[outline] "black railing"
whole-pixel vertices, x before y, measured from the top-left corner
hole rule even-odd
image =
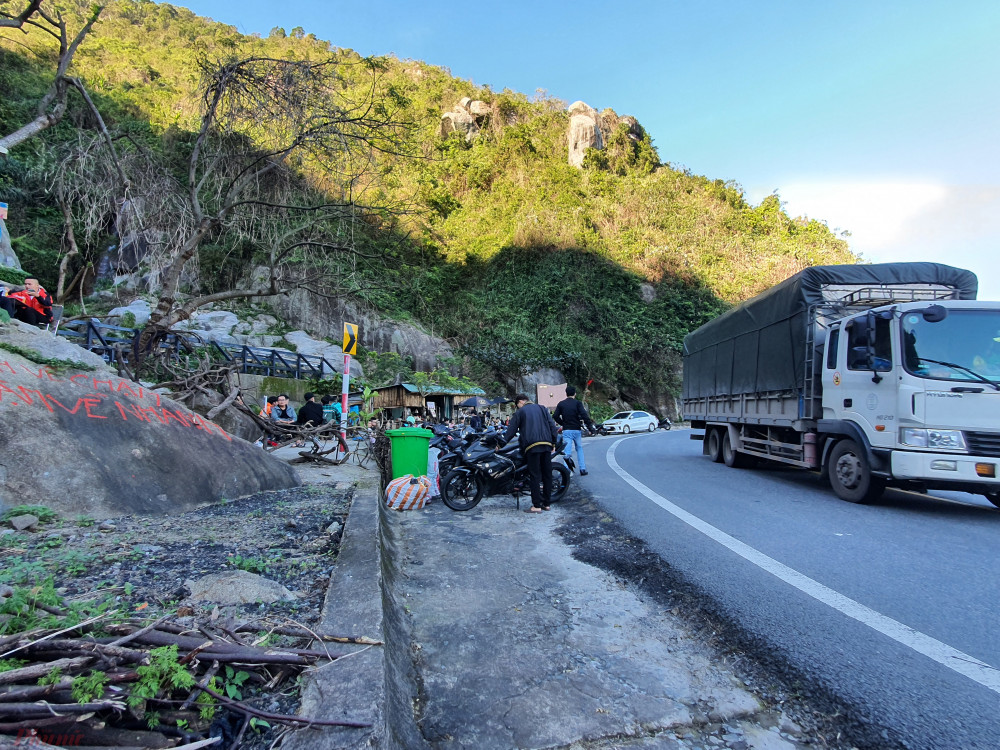
[[[331,377],[339,371],[325,357],[305,355],[277,349],[206,341],[194,334],[172,333],[159,344],[175,352],[179,355],[191,349],[204,348],[228,362],[240,363],[239,373],[299,379]],[[60,335],[97,354],[110,364],[119,364],[121,359],[125,365],[130,361],[134,342],[141,330],[109,325],[95,320],[70,322],[58,330]]]
[[[241,363],[240,373],[292,378],[296,379],[329,377],[339,372],[325,357],[305,355],[271,348],[253,347],[245,345],[223,344],[212,341],[212,347],[228,361]]]

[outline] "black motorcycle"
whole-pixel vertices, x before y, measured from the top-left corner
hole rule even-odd
[[[447,506],[456,511],[465,511],[474,508],[484,496],[502,495],[509,494],[514,496],[520,509],[520,495],[530,495],[531,481],[526,462],[516,441],[509,445],[499,448],[493,447],[495,438],[487,437],[474,440],[458,457],[458,464],[445,475],[441,482],[441,498]],[[553,460],[551,502],[558,501],[564,496],[570,484],[571,471],[565,464]],[[561,436],[557,444],[557,450],[560,454],[564,447]]]
[[[660,420],[658,426],[660,429],[669,430],[672,428],[672,421],[668,417],[664,417],[664,418]]]

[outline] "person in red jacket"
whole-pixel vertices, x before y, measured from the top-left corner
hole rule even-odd
[[[42,326],[50,324],[52,317],[52,301],[50,296],[40,284],[37,278],[30,277],[25,279],[23,290],[12,293],[2,299],[4,308],[11,316],[29,324]]]

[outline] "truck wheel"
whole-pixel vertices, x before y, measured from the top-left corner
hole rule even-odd
[[[830,454],[828,470],[832,487],[837,496],[846,501],[854,503],[869,503],[879,500],[885,488],[885,480],[872,474],[865,451],[853,440],[845,439],[837,443]]]
[[[708,432],[705,439],[707,442],[707,454],[713,462],[718,463],[722,461],[722,438],[719,429],[715,428],[709,428]]]
[[[726,430],[722,439],[722,459],[726,466],[732,468],[742,468],[748,466],[747,458],[734,449],[732,445],[728,430]]]
[[[996,507],[1000,508],[1000,491],[991,492],[983,493],[984,497]]]

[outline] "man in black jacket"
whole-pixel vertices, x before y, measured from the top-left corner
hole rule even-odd
[[[565,389],[567,397],[557,405],[554,415],[554,420],[563,427],[563,438],[565,442],[565,456],[571,460],[575,444],[578,458],[578,463],[581,477],[587,475],[582,442],[582,426],[587,425],[596,433],[596,427],[583,404],[575,398],[576,390],[574,386],[570,385]]]
[[[304,393],[304,405],[299,409],[296,420],[296,424],[307,426],[317,426],[324,423],[324,413],[322,405],[315,401],[315,394],[311,392]]]
[[[516,432],[519,437],[519,446],[526,460],[531,480],[532,507],[525,512],[538,513],[544,510],[550,510],[552,479],[551,455],[554,451],[558,432],[558,428],[547,408],[532,403],[526,394],[518,394],[515,398],[516,411],[511,419],[503,437],[503,442],[508,442]]]

